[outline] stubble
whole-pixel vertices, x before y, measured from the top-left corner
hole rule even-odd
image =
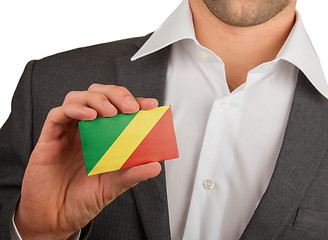
[[[272,18],[284,9],[292,0],[203,0],[205,4],[215,17],[227,24],[232,26],[241,27],[248,27],[258,25],[266,22]]]

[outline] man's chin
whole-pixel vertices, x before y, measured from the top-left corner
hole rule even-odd
[[[262,1],[250,2],[239,0],[232,1],[222,0],[203,0],[205,4],[215,17],[224,23],[231,26],[238,27],[250,27],[255,26],[266,23],[278,14],[283,10],[290,4],[291,0]]]

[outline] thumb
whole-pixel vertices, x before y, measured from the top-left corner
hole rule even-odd
[[[130,188],[138,184],[138,183],[157,176],[161,171],[161,165],[157,162],[154,162],[146,164],[126,169],[122,169],[117,171],[103,174],[102,178],[103,182],[103,197],[107,204],[108,204],[112,201],[118,196]]]

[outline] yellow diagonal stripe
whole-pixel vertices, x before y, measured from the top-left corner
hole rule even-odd
[[[140,110],[137,114],[116,140],[90,172],[88,175],[92,175],[101,173],[120,169],[125,162],[138,146],[155,125],[167,110],[171,106],[164,106],[149,110]]]

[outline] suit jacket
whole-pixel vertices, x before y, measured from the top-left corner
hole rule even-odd
[[[86,90],[93,82],[126,86],[134,96],[155,97],[163,105],[167,64],[170,51],[168,47],[131,63],[130,58],[146,40],[149,36],[140,38],[130,39],[78,49],[48,57],[38,61],[32,61],[27,65],[15,92],[12,104],[12,113],[0,132],[0,239],[10,239],[9,225],[19,196],[22,179],[30,154],[38,139],[44,121],[51,108],[61,105],[65,96],[71,90]],[[311,84],[301,71],[300,71],[288,123],[282,146],[271,181],[254,214],[241,237],[242,240],[257,240],[328,239],[328,102]],[[141,183],[124,193],[108,206],[89,224],[82,231],[82,239],[170,239],[170,233],[165,178],[165,168],[159,176]]]

